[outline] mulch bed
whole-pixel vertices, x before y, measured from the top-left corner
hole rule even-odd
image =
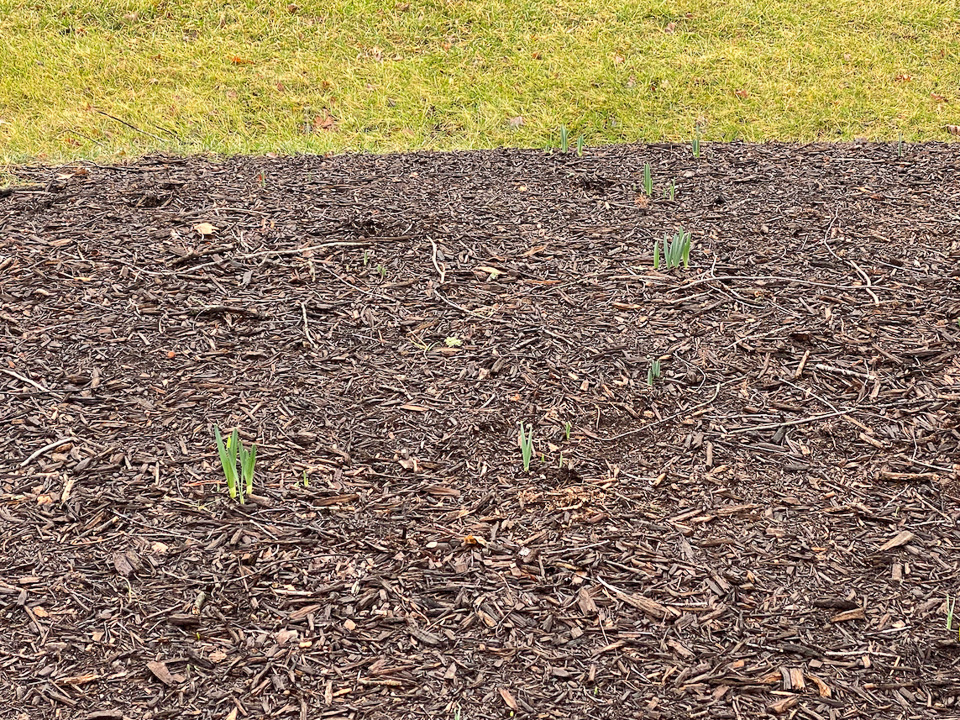
[[[960,643],[946,627],[946,597],[958,595],[960,384],[960,154],[956,146],[846,145],[707,145],[698,160],[683,146],[616,147],[565,155],[528,151],[222,160],[154,157],[123,167],[14,168],[25,183],[0,199],[0,716],[28,718],[750,718],[947,717],[960,715]],[[226,495],[213,441],[214,422],[260,445],[254,497],[242,505]],[[694,233],[689,270],[652,269],[653,241],[682,227]],[[520,422],[532,425],[535,453],[525,473],[517,440]],[[643,195],[643,166],[652,164],[655,198]],[[650,387],[647,370],[658,357],[663,375]]]

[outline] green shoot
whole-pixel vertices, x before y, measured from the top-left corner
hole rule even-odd
[[[219,427],[215,425],[215,439],[221,464],[226,481],[229,494],[232,499],[239,499],[240,504],[244,503],[244,497],[252,494],[257,452],[257,448],[255,444],[248,449],[244,446],[236,428],[224,443]],[[238,475],[237,462],[239,458],[240,470]]]
[[[647,379],[648,386],[653,386],[656,380],[660,378],[661,374],[661,366],[659,358],[652,361],[648,370]]]
[[[368,264],[369,258],[369,251],[365,249],[363,255],[363,265],[365,268]]]
[[[307,473],[307,472],[304,468],[302,476],[302,483],[303,487],[309,487],[309,481]]]
[[[568,421],[564,423],[565,437],[566,441],[570,441],[572,427],[571,423]]]
[[[245,487],[245,494],[248,496],[253,493],[253,481],[255,470],[257,451],[257,447],[255,443],[248,449],[245,448],[242,441],[238,439],[237,450],[239,455],[240,465]],[[241,494],[241,502],[243,502],[243,494]]]
[[[666,192],[668,193],[669,200],[673,201],[675,198],[675,182],[672,180]]]
[[[691,233],[681,230],[674,234],[672,239],[668,236],[664,237],[662,241],[664,260],[667,269],[679,268],[682,263],[684,268],[689,268],[689,256],[691,244]],[[660,241],[655,241],[653,264],[654,269],[660,269]]]
[[[569,149],[569,132],[565,126],[561,126],[560,131],[560,149],[561,153],[567,153]]]
[[[239,432],[235,429],[225,444],[222,438],[219,427],[215,424],[215,439],[221,464],[226,481],[229,494],[231,498],[236,499],[238,492],[238,478],[236,462],[237,458],[237,448],[239,444]],[[243,502],[242,488],[239,501]]]
[[[378,264],[377,269],[378,272],[381,278],[381,279],[385,279],[387,272],[386,268],[383,264]]]
[[[692,151],[694,159],[699,159],[701,150],[700,147],[700,132],[698,127],[696,131],[696,134],[692,142]]]
[[[561,469],[563,468],[563,452],[561,451],[559,455],[559,459],[558,468]]]
[[[902,131],[898,137],[897,154],[898,158],[903,158],[903,150],[904,144]]]
[[[946,628],[948,631],[952,631],[953,620],[956,603],[956,598],[951,599],[948,593],[946,597],[946,613],[947,611]],[[957,633],[960,633],[959,629]]]
[[[583,155],[585,144],[585,139],[583,134],[577,137],[576,149],[578,157]]]
[[[533,427],[531,425],[527,434],[524,433],[524,423],[520,422],[519,442],[523,463],[524,472],[529,472],[530,465],[534,450],[533,443]]]
[[[653,185],[651,167],[649,163],[646,163],[644,167],[643,181],[644,191],[648,197],[652,197],[653,191]]]

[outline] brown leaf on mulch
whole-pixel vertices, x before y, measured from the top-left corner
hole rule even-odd
[[[146,663],[147,667],[156,678],[166,685],[173,686],[183,681],[184,677],[171,674],[164,662],[160,661],[151,661]]]

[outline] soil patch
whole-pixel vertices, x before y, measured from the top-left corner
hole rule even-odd
[[[619,147],[566,156],[529,151],[225,160],[150,158],[126,167],[16,168],[25,185],[0,198],[0,699],[4,718],[544,718],[939,717],[958,712],[957,629],[946,630],[946,597],[959,594],[957,548],[960,351],[960,153],[955,146],[824,146],[708,145],[698,160],[681,146]],[[260,444],[255,496],[241,506],[224,493],[212,436],[214,422]],[[684,228],[693,234],[690,269],[652,269],[654,240]],[[533,427],[534,460],[524,473],[518,441],[520,422]],[[644,164],[652,165],[653,198],[643,190]],[[653,359],[662,375],[648,383]]]

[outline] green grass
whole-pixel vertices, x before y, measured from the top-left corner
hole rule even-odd
[[[187,153],[378,151],[516,146],[555,147],[561,125],[590,145],[628,141],[691,141],[698,125],[705,141],[783,139],[805,140],[874,139],[950,139],[946,125],[959,124],[960,8],[943,0],[688,0],[624,3],[619,0],[413,0],[301,2],[291,12],[286,1],[120,0],[0,0],[0,162],[136,155],[157,150]]]

